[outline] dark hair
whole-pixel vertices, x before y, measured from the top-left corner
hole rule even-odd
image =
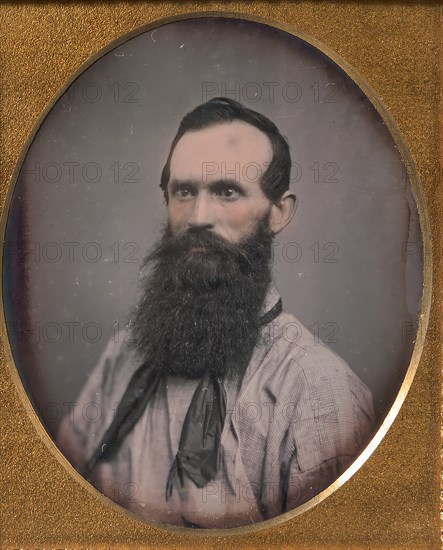
[[[198,106],[184,117],[181,122],[177,133],[172,143],[167,160],[162,172],[160,186],[164,193],[167,202],[168,199],[167,188],[170,176],[170,164],[172,155],[178,142],[186,132],[200,130],[214,125],[227,123],[238,120],[248,123],[262,131],[271,141],[273,153],[273,157],[261,180],[261,186],[264,193],[272,202],[276,202],[289,187],[291,163],[289,148],[287,141],[280,133],[276,125],[264,115],[245,107],[237,101],[228,98],[216,97]]]

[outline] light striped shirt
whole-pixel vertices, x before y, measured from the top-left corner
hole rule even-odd
[[[207,528],[224,528],[250,524],[270,518],[299,506],[326,488],[347,468],[372,435],[374,418],[371,392],[343,360],[302,325],[294,316],[283,311],[274,321],[261,329],[261,336],[242,380],[225,380],[227,411],[221,438],[221,466],[215,478],[200,489],[189,478],[183,487],[174,487],[172,497],[166,500],[165,490],[168,473],[178,449],[182,425],[198,381],[175,376],[165,377],[140,419],[125,439],[112,461],[97,464],[90,480],[100,491],[123,506],[152,520],[175,525],[192,525]],[[72,414],[63,419],[57,438],[59,447],[79,470],[92,455],[112,420],[119,402],[134,372],[141,364],[128,349],[126,334],[121,333],[118,341],[110,341],[82,390]],[[271,287],[262,312],[269,311],[280,299],[277,290]]]

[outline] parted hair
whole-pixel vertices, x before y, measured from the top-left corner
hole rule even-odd
[[[291,159],[288,143],[275,124],[268,118],[262,114],[250,109],[230,98],[216,97],[198,106],[183,117],[176,135],[173,139],[168,157],[162,172],[160,186],[168,202],[167,186],[170,178],[170,163],[175,147],[185,133],[199,130],[219,124],[224,124],[236,121],[243,121],[252,125],[268,136],[272,145],[273,155],[271,162],[263,174],[260,183],[263,191],[270,201],[275,202],[288,190],[290,181]]]

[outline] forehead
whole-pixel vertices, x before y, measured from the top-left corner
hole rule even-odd
[[[245,168],[254,163],[265,169],[272,159],[272,147],[271,142],[267,135],[254,126],[242,121],[234,121],[229,123],[219,124],[199,130],[187,132],[178,142],[172,155],[170,167],[171,177],[178,178],[195,178],[204,171],[205,167],[211,164],[211,173],[220,170],[235,170],[238,162],[241,169]]]

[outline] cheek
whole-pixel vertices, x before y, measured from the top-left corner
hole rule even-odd
[[[174,202],[169,201],[167,210],[169,222],[172,229],[179,229],[186,224],[189,214],[188,209],[189,209],[186,203],[182,203],[178,205]]]
[[[259,222],[263,217],[268,209],[266,204],[255,205],[252,208],[250,204],[240,203],[231,206],[226,214],[225,220],[230,229],[242,234],[243,235],[249,234],[255,230]]]

